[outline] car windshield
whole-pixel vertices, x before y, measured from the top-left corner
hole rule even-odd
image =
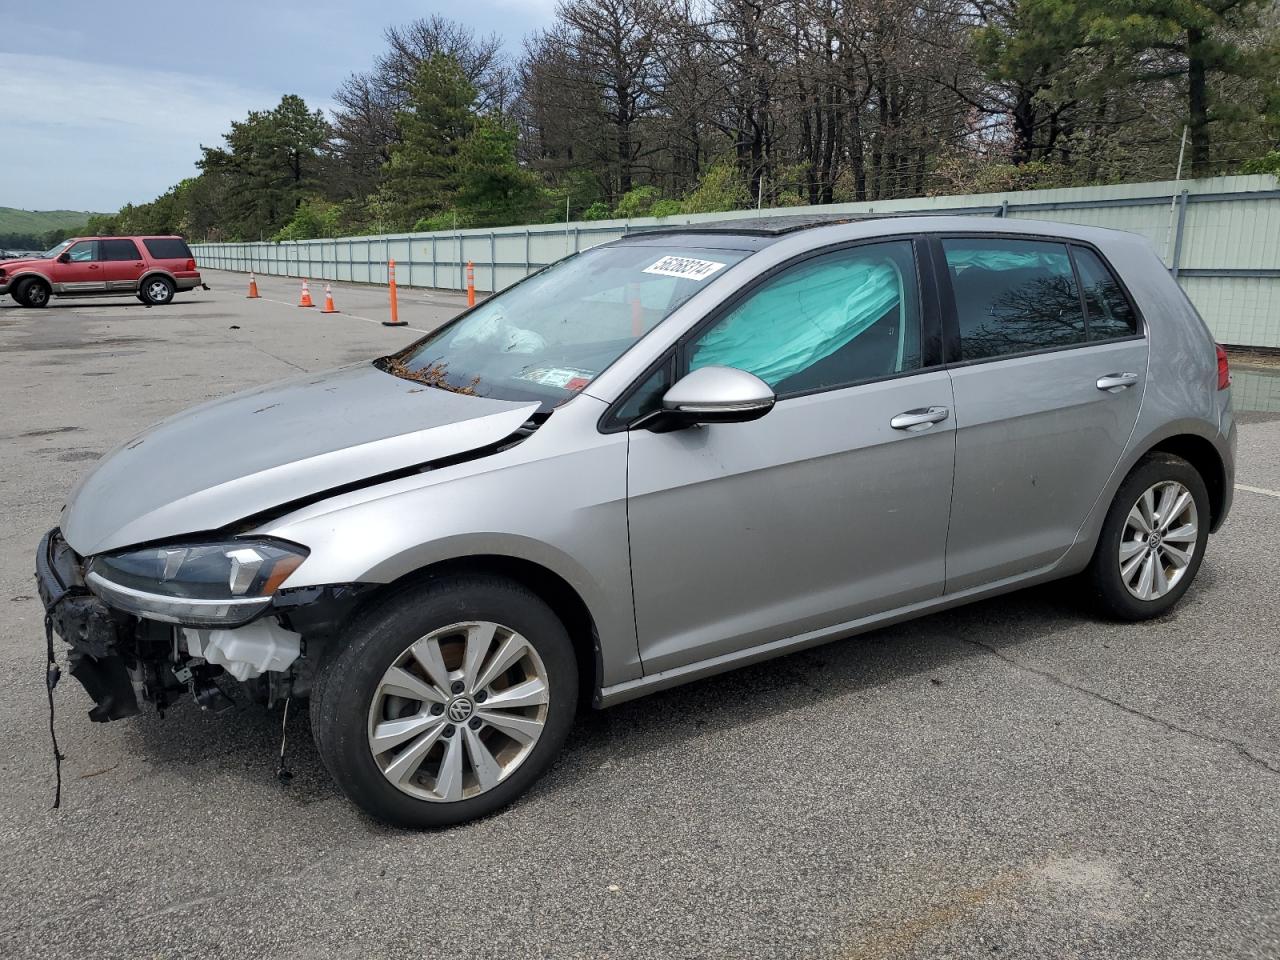
[[[724,269],[748,256],[747,251],[621,244],[596,248],[562,261],[507,290],[396,355],[378,361],[380,367],[393,374],[447,390],[500,399],[538,401],[545,412],[578,392],[646,333]]]
[[[64,240],[49,250],[40,255],[40,258],[47,259],[51,259],[55,258],[71,244],[74,240]]]

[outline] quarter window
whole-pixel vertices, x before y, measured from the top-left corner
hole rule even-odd
[[[1127,337],[1137,333],[1137,318],[1136,313],[1115,277],[1097,254],[1085,248],[1075,246],[1073,250],[1088,314],[1090,340],[1103,340]]]
[[[107,239],[100,242],[102,259],[106,261],[135,261],[140,259],[137,247],[134,241],[129,239]]]
[[[920,367],[920,309],[912,242],[893,241],[850,248],[818,256],[792,267],[764,283],[704,333],[689,348],[690,370],[713,364],[741,368],[762,378],[781,396],[884,378]]]
[[[954,291],[960,338],[961,360],[968,361],[1075,345],[1086,341],[1085,317],[1066,245],[1040,241],[981,238],[949,238],[942,241]]]
[[[192,255],[190,250],[181,238],[145,238],[143,242],[151,256],[156,259],[190,259]]]
[[[66,252],[70,262],[92,262],[98,260],[97,251],[98,241],[81,241],[72,245]]]

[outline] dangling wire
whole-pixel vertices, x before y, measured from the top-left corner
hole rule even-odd
[[[285,757],[287,742],[287,726],[291,701],[291,696],[286,698],[283,712],[282,727],[282,733],[278,767],[276,773],[278,779],[282,784],[286,784],[292,779],[292,773],[287,769]]]
[[[55,722],[55,710],[53,692],[61,676],[61,671],[56,661],[53,640],[53,624],[52,609],[45,614],[45,627],[47,646],[46,679],[49,719],[49,730],[52,743],[55,765],[55,796],[52,809],[60,808],[61,783],[61,763],[64,758],[60,751],[56,735]]]

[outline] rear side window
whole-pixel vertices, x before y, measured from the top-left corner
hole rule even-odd
[[[1086,323],[1067,245],[1043,241],[984,238],[948,238],[942,240],[956,301],[962,361],[969,361],[1070,346],[1086,342]]]
[[[108,261],[136,261],[140,258],[135,242],[130,239],[106,239],[100,241],[101,259]]]
[[[192,255],[185,241],[179,238],[145,238],[143,242],[151,256],[156,259],[190,259]]]
[[[1115,277],[1097,254],[1085,248],[1075,247],[1073,249],[1088,314],[1090,340],[1104,340],[1128,337],[1137,333],[1137,319],[1136,312]]]

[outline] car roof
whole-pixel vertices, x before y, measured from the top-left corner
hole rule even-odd
[[[884,214],[853,215],[837,213],[747,217],[671,226],[636,227],[613,243],[652,245],[681,243],[689,246],[756,251],[786,240],[806,246],[811,232],[813,245],[905,234],[962,232],[972,234],[1009,234],[1091,242],[1099,244],[1142,240],[1127,232],[1062,222],[983,216],[910,212],[902,215]]]

